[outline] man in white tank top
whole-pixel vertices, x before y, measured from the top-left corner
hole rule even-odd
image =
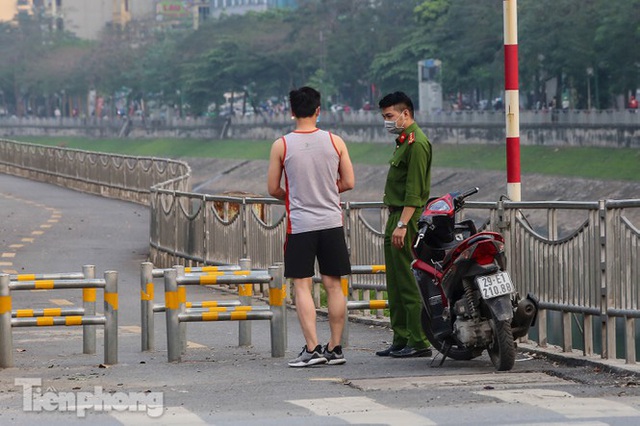
[[[340,345],[346,317],[346,301],[341,284],[340,277],[351,273],[349,258],[344,235],[342,213],[339,194],[354,187],[355,179],[352,164],[344,141],[339,137],[316,127],[320,111],[320,93],[309,87],[303,87],[289,93],[292,115],[296,122],[295,130],[275,141],[272,145],[267,179],[269,195],[284,201],[287,212],[287,236],[284,249],[285,277],[293,279],[296,309],[306,343],[298,357],[288,363],[292,367],[304,367],[319,364],[342,364],[346,362]],[[316,326],[316,313],[311,291],[316,258],[327,295],[331,338],[324,348],[318,342]],[[284,174],[284,188],[281,182]]]

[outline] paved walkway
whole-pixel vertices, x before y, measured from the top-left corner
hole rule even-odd
[[[267,321],[252,322],[253,345],[238,348],[238,324],[233,322],[188,324],[189,348],[181,363],[167,363],[164,316],[156,315],[156,351],[145,353],[140,352],[140,263],[147,259],[148,247],[149,212],[144,206],[99,197],[0,174],[0,240],[2,244],[1,269],[6,272],[28,273],[80,271],[83,264],[95,264],[98,277],[106,270],[117,270],[119,274],[119,364],[103,369],[102,332],[98,330],[98,346],[96,355],[83,355],[81,328],[69,327],[15,329],[13,333],[16,368],[0,370],[0,423],[34,421],[33,413],[24,412],[22,389],[14,383],[19,378],[40,379],[43,391],[50,387],[58,392],[93,391],[98,385],[106,392],[163,393],[166,416],[162,418],[166,425],[171,418],[178,424],[223,414],[229,422],[251,412],[273,413],[273,424],[283,419],[282,402],[304,398],[361,397],[364,389],[383,389],[390,378],[402,378],[395,385],[416,390],[403,395],[404,404],[420,407],[430,380],[437,376],[480,374],[499,380],[486,356],[467,362],[446,361],[441,368],[434,368],[430,359],[393,360],[375,357],[373,352],[388,345],[392,332],[383,324],[352,324],[346,365],[308,369],[291,369],[286,366],[287,360],[295,357],[303,341],[294,311],[288,313],[288,349],[285,358],[271,358],[269,328]],[[67,301],[78,306],[81,302],[81,292],[68,290],[60,293],[46,292],[14,292],[13,308],[37,308]],[[522,352],[512,373],[517,375],[560,368],[543,358],[530,355],[538,348],[526,347],[529,352]],[[189,301],[230,297],[227,293],[198,288],[189,292]],[[588,362],[629,373],[640,373],[638,368],[616,361],[604,361],[593,358]],[[287,406],[294,424],[307,418],[308,409]],[[69,417],[42,414],[36,420],[69,425]],[[328,323],[320,315],[318,328],[321,340],[328,340]],[[393,394],[381,393],[376,399],[395,406]],[[552,355],[561,355],[560,359],[576,358],[582,363],[587,359],[544,351]],[[162,299],[162,282],[156,283],[156,299]],[[198,413],[198,418],[191,418],[189,413]]]

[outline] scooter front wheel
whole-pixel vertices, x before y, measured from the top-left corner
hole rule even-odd
[[[444,355],[446,346],[451,345],[447,353],[447,357],[457,360],[470,360],[479,356],[482,352],[475,351],[463,346],[458,345],[452,338],[437,339],[430,326],[430,319],[424,307],[422,313],[422,327],[427,338],[433,347]]]

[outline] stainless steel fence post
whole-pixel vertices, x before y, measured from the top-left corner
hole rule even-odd
[[[269,301],[270,309],[274,316],[270,319],[271,337],[272,357],[284,357],[287,346],[287,331],[285,294],[284,275],[283,265],[281,263],[267,268],[272,279],[269,284],[270,291],[269,294]]]
[[[599,217],[599,235],[600,239],[599,243],[600,259],[600,299],[601,321],[602,345],[602,353],[601,357],[604,359],[616,359],[617,355],[616,350],[616,318],[608,316],[608,308],[615,306],[613,302],[613,289],[609,281],[611,277],[611,273],[610,268],[607,268],[607,263],[612,261],[606,239],[614,236],[608,236],[607,229],[607,212],[605,200],[600,200],[598,205]]]
[[[154,298],[153,265],[151,262],[143,262],[141,268],[141,279],[140,283],[141,287],[141,351],[152,351],[154,348],[154,314],[153,310]]]
[[[239,329],[239,346],[250,346],[252,338],[252,323],[248,320],[238,321]],[[239,299],[242,306],[251,306],[252,302],[253,284],[239,284],[238,289]],[[248,258],[239,259],[239,265],[241,270],[251,271],[251,260]]]
[[[179,304],[177,280],[177,271],[174,269],[165,270],[164,277],[166,316],[168,362],[181,361],[181,353],[179,313]]]
[[[187,286],[177,284],[177,291],[179,307],[179,313],[184,314],[186,310],[187,293]],[[180,335],[180,343],[181,353],[185,355],[187,348],[187,323],[182,321],[179,325]],[[177,277],[184,277],[185,273],[185,267],[182,265],[174,265],[173,269],[175,269],[177,273]]]
[[[83,325],[83,354],[95,354],[96,350],[96,325]],[[93,288],[83,288],[83,300],[84,316],[94,316],[96,313],[96,297],[97,289]],[[84,279],[95,279],[95,265],[83,265],[83,271]]]
[[[105,323],[104,338],[105,364],[112,365],[118,363],[118,275],[117,271],[106,271],[104,274],[105,281],[104,298],[104,307]]]
[[[10,276],[7,274],[0,274],[0,368],[9,368],[14,366],[12,333],[11,318],[12,314],[11,313],[12,305],[9,285],[10,283]]]

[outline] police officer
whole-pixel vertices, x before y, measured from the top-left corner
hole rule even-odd
[[[389,218],[385,228],[384,248],[386,269],[386,280],[393,340],[391,346],[375,353],[379,356],[388,356],[399,358],[431,356],[431,350],[421,325],[422,302],[411,268],[412,257],[411,244],[417,232],[417,221],[428,199],[430,190],[431,145],[426,136],[414,120],[414,110],[412,100],[403,92],[394,92],[382,98],[379,104],[385,127],[390,133],[398,135],[395,140],[396,146],[391,160],[386,182],[383,201],[389,210]]]

